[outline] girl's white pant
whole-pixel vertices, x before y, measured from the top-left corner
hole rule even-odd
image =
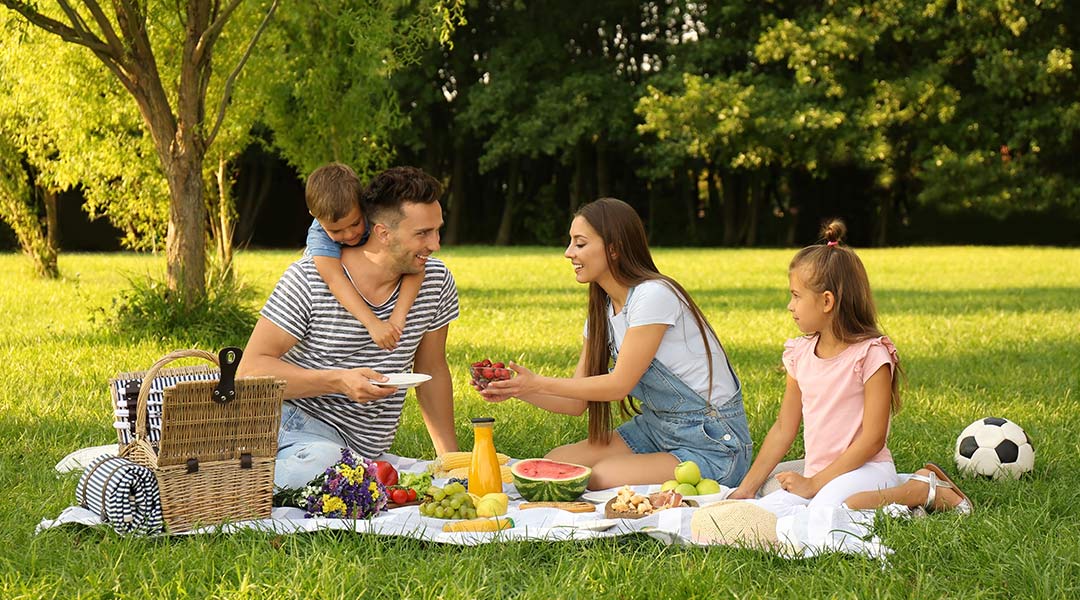
[[[759,499],[747,500],[772,512],[779,517],[787,516],[800,512],[801,507],[840,506],[849,497],[858,492],[878,490],[897,486],[901,483],[892,461],[866,463],[857,469],[841,475],[828,482],[813,498],[807,499],[784,490],[777,490]]]

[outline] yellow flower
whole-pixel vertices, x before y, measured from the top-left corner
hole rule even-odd
[[[344,502],[339,497],[333,497],[328,494],[323,494],[323,514],[330,514],[337,511],[344,513],[347,508]]]
[[[353,485],[357,484],[359,478],[363,477],[363,473],[358,471],[360,470],[346,465],[342,465],[339,469],[339,471],[348,482],[348,483]]]

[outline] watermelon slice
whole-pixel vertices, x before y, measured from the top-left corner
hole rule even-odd
[[[591,475],[591,468],[580,465],[544,459],[524,459],[516,462],[510,467],[516,489],[525,500],[532,502],[551,501],[564,502],[574,500],[584,492]]]

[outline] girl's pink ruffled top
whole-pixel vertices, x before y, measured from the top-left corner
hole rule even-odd
[[[788,373],[797,381],[802,394],[802,408],[806,457],[804,475],[809,478],[829,465],[846,450],[862,430],[865,382],[883,365],[888,365],[893,376],[899,359],[895,348],[887,336],[867,339],[850,345],[834,357],[823,359],[815,355],[818,334],[787,340],[783,356],[783,362]],[[892,456],[886,445],[867,462],[892,462]]]

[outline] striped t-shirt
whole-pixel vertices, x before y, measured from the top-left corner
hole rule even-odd
[[[455,280],[443,262],[433,257],[426,262],[424,279],[416,300],[406,318],[406,325],[396,348],[390,351],[379,348],[372,340],[366,328],[337,301],[318,273],[311,257],[304,257],[291,265],[280,279],[260,314],[299,341],[281,359],[287,362],[307,369],[342,369],[366,367],[384,374],[411,372],[417,347],[425,334],[443,327],[460,315]],[[337,394],[290,400],[306,413],[336,428],[351,448],[363,456],[373,458],[388,449],[393,441],[407,390],[401,389],[391,396],[361,404]],[[400,286],[382,306],[369,305],[376,316],[384,320],[390,316],[398,298]]]

